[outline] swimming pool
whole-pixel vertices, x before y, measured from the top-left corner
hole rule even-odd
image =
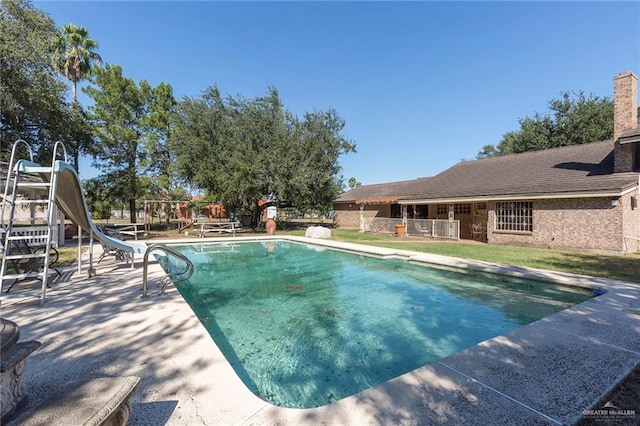
[[[325,405],[381,383],[495,336],[503,334],[589,298],[586,292],[567,292],[553,286],[531,281],[515,281],[434,269],[413,265],[405,260],[376,258],[324,249],[316,246],[285,241],[264,241],[175,246],[195,263],[195,274],[188,282],[177,287],[242,380],[257,395],[275,405],[302,408]]]

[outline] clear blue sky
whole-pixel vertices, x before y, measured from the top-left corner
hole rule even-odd
[[[497,144],[504,133],[519,129],[518,119],[547,111],[547,102],[565,91],[582,91],[600,96],[612,96],[614,76],[626,69],[640,75],[640,2],[159,2],[84,2],[34,2],[35,6],[48,12],[59,27],[69,22],[86,27],[99,45],[98,51],[106,63],[121,66],[126,77],[156,85],[163,81],[172,85],[176,98],[199,96],[207,87],[217,84],[224,95],[241,95],[247,98],[264,95],[270,85],[277,88],[286,107],[301,117],[306,111],[334,108],[346,122],[345,135],[357,145],[357,152],[341,157],[344,180],[354,177],[365,185],[435,175],[463,159],[472,159],[485,144]],[[84,178],[92,176],[87,163],[80,168]]]

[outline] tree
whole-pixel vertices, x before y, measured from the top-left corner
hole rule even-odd
[[[356,150],[354,146],[341,133],[346,123],[333,111],[307,113],[302,121],[285,109],[275,88],[269,88],[266,96],[248,100],[238,96],[223,99],[218,88],[214,86],[207,89],[200,98],[185,98],[179,105],[174,136],[171,141],[171,147],[176,153],[178,169],[183,177],[205,190],[219,201],[234,209],[247,210],[252,213],[252,225],[257,225],[262,210],[271,205],[294,205],[300,208],[327,208],[343,186],[338,159],[341,154]]]
[[[112,198],[128,199],[131,223],[136,223],[136,200],[144,195],[154,199],[169,199],[176,188],[172,184],[172,164],[174,160],[166,145],[171,132],[176,102],[170,85],[163,83],[154,88],[143,79],[138,85],[132,80],[123,76],[121,67],[106,64],[104,68],[96,67],[92,84],[82,90],[95,101],[90,108],[90,120],[94,129],[95,143],[87,149],[99,162],[93,164],[107,174],[102,178],[116,183],[118,190],[112,191]],[[141,176],[146,171],[153,176]]]
[[[114,180],[101,179],[97,178],[94,178],[83,181],[83,187],[87,204],[89,209],[92,213],[93,219],[110,219],[113,207],[117,204],[118,196],[118,188]]]
[[[338,196],[342,189],[343,183],[340,173],[339,156],[344,153],[355,151],[355,146],[341,134],[346,124],[333,108],[326,111],[316,111],[304,114],[304,120],[300,122],[294,121],[298,130],[294,134],[292,153],[292,157],[295,161],[290,167],[290,179],[284,181],[283,195],[295,201],[295,207],[309,210],[320,209],[327,213],[334,199]]]
[[[140,170],[139,166],[143,153],[141,149],[141,141],[145,133],[144,118],[147,111],[147,105],[143,94],[134,81],[123,76],[121,67],[106,64],[104,68],[96,68],[94,82],[96,87],[90,86],[82,89],[94,100],[94,104],[90,107],[90,119],[94,128],[96,143],[90,147],[91,154],[100,161],[93,164],[107,174],[111,182],[116,182],[128,197],[131,224],[136,222],[136,200],[140,193],[138,174]]]
[[[63,26],[61,31],[56,34],[55,41],[54,66],[61,73],[72,83],[72,101],[77,103],[77,83],[85,79],[91,75],[93,69],[92,64],[99,65],[102,60],[99,54],[94,51],[98,48],[98,43],[89,37],[89,34],[86,28],[71,23]]]
[[[98,43],[89,37],[89,33],[86,28],[71,23],[63,26],[61,31],[57,32],[54,38],[54,52],[53,59],[55,69],[71,82],[72,86],[72,105],[77,110],[82,108],[77,101],[77,83],[89,77],[93,71],[93,65],[99,65],[102,60],[99,54],[94,50],[98,48]],[[75,166],[79,171],[79,159],[80,151],[84,145],[89,142],[85,139],[72,139],[72,144],[71,148]]]
[[[350,189],[354,189],[356,187],[361,186],[361,182],[358,182],[356,178],[355,177],[351,177],[348,182],[348,185]]]
[[[165,83],[160,83],[155,89],[145,82],[141,82],[140,86],[148,106],[148,112],[144,119],[145,132],[143,143],[143,149],[146,154],[141,163],[147,173],[155,177],[154,185],[157,189],[156,196],[152,199],[170,200],[172,191],[178,188],[176,184],[179,180],[174,170],[175,154],[168,148],[168,142],[172,135],[175,118],[177,103],[171,86]]]
[[[548,102],[550,113],[543,114],[537,113],[532,117],[523,118],[519,120],[520,127],[519,131],[507,132],[497,146],[487,145],[477,154],[477,158],[481,158],[572,145],[601,141],[613,137],[613,103],[610,98],[591,95],[587,98],[583,92],[574,93],[563,92],[560,99],[555,99]]]
[[[56,31],[54,24],[50,17],[24,0],[2,0],[0,8],[0,154],[5,157],[16,139],[24,139],[35,149],[37,160],[43,162],[50,159],[53,142],[61,140],[68,143],[76,130],[81,128],[79,117],[65,101],[66,86],[59,78],[52,65],[51,40],[55,37]]]

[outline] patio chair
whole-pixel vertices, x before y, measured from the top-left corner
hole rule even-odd
[[[103,251],[98,260],[99,264],[105,257],[110,256],[114,256],[116,260],[121,262],[126,260],[126,254],[124,250],[116,248],[104,243],[100,243],[102,244]]]
[[[415,231],[424,237],[430,237],[431,235],[431,227],[427,225],[422,225],[418,222],[415,223]]]
[[[470,231],[472,239],[478,241],[482,240],[482,230],[480,226],[481,225],[474,224],[470,224]]]
[[[32,247],[24,240],[9,240],[7,254],[14,255],[23,255],[26,257],[15,259],[10,259],[10,262],[16,274],[20,274],[39,273],[44,271],[44,257],[27,257],[36,254],[44,254],[45,246]],[[56,248],[52,246],[49,253],[49,266],[61,277],[60,270],[52,266],[59,260],[59,253]],[[15,280],[4,292],[8,293],[18,281],[31,277],[27,277]],[[51,287],[48,283],[46,287]]]
[[[98,260],[99,264],[106,256],[114,256],[116,260],[121,262],[127,259],[125,250],[120,249],[116,248],[108,244],[101,242],[102,247],[103,251]],[[104,234],[110,237],[120,239],[117,231],[112,228],[104,226],[100,228]]]

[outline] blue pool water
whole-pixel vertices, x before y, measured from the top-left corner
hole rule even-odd
[[[385,260],[285,241],[265,241],[175,246],[195,264],[195,271],[190,280],[176,286],[245,384],[257,395],[273,404],[286,407],[307,408],[325,405],[381,383],[485,340],[508,332],[590,298],[590,294],[561,291],[556,287],[536,282],[502,280],[471,273],[466,274],[417,266],[403,260]]]

